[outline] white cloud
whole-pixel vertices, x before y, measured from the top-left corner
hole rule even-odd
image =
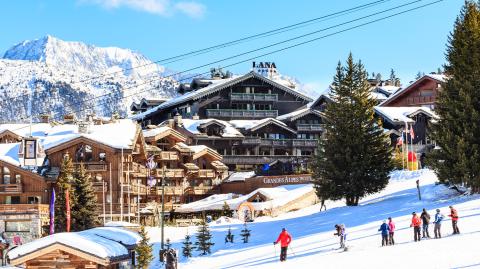
[[[191,17],[195,18],[199,18],[203,16],[206,10],[206,8],[203,4],[191,1],[158,0],[79,0],[80,3],[90,3],[99,5],[107,9],[113,9],[118,8],[125,7],[162,16],[172,16],[176,13],[179,12]]]

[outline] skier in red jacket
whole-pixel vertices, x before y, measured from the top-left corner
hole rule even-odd
[[[452,221],[453,234],[460,234],[459,228],[458,228],[457,224],[459,217],[457,211],[453,206],[449,206],[451,214],[447,216],[450,216]]]
[[[420,233],[420,228],[422,224],[422,222],[419,216],[417,216],[416,212],[413,212],[412,215],[412,219],[410,227],[413,227],[414,229],[414,239],[415,241],[419,241],[421,240]]]
[[[292,239],[291,235],[287,232],[285,228],[282,228],[282,232],[279,235],[277,239],[274,243],[274,245],[280,242],[281,246],[280,261],[285,261],[287,257],[287,253],[288,245],[291,243]]]

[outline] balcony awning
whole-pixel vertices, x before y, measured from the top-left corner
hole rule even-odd
[[[228,170],[228,167],[226,165],[219,161],[214,161],[212,162],[211,163],[211,164],[214,168],[216,170]]]

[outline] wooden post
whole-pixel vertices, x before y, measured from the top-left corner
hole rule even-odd
[[[418,195],[419,200],[421,200],[421,195],[419,183],[419,180],[416,180],[417,189]]]

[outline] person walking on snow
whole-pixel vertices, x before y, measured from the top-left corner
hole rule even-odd
[[[384,220],[382,225],[380,227],[378,231],[381,231],[382,239],[382,247],[388,245],[388,238],[390,229],[388,224],[387,224],[385,220]]]
[[[340,237],[340,248],[346,249],[345,243],[346,239],[346,232],[345,225],[343,224],[337,224],[335,225],[336,233],[333,234],[336,235]]]
[[[458,219],[459,219],[457,211],[453,206],[449,206],[450,210],[451,214],[450,212],[449,218],[450,216],[452,221],[453,234],[460,234],[459,229],[457,225]]]
[[[420,217],[423,223],[422,230],[422,238],[430,238],[429,231],[428,231],[430,220],[430,214],[425,210],[427,209],[423,208],[422,213]]]
[[[388,224],[389,228],[389,243],[390,245],[394,245],[394,236],[395,226],[394,222],[393,222],[391,217],[389,217],[388,220],[389,220]]]
[[[412,219],[410,227],[413,227],[414,229],[414,242],[419,241],[421,240],[420,235],[420,230],[422,222],[420,218],[416,213],[417,212],[412,212]]]
[[[444,218],[444,216],[440,211],[440,209],[436,209],[435,219],[433,223],[434,223],[434,232],[435,238],[441,238],[441,223]]]
[[[277,239],[273,244],[276,245],[279,241],[281,245],[280,260],[281,262],[286,261],[287,257],[287,253],[288,245],[291,243],[292,239],[291,235],[287,232],[285,228],[282,228],[282,232],[279,235]]]

